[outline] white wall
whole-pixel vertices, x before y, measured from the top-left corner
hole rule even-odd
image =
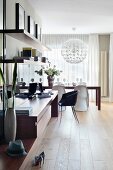
[[[13,0],[6,0],[6,19],[7,17],[6,22],[6,28],[9,29],[15,29],[15,4],[16,2],[20,3],[20,4],[25,10],[26,15],[30,15],[33,19],[36,22],[34,23],[38,23],[41,27],[41,20],[37,13],[29,3],[28,0],[17,0],[19,1]],[[7,52],[6,54],[6,58],[13,58],[14,56],[18,56],[18,52],[20,52],[21,51],[23,47],[29,47],[29,45],[27,44],[25,44],[15,39],[10,37],[11,36],[7,36],[6,45]],[[27,16],[26,17],[27,19]]]

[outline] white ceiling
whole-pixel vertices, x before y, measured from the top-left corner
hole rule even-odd
[[[113,0],[29,0],[34,7],[37,11],[42,20],[42,24],[43,32],[41,33],[58,34],[63,34],[74,33],[72,30],[72,27],[76,27],[76,29],[75,33],[105,33],[113,32]]]

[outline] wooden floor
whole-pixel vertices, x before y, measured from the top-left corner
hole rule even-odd
[[[77,112],[80,123],[78,124],[75,120],[72,113],[70,108],[67,107],[63,114],[62,119],[60,124],[60,119],[52,118],[48,126],[44,136],[41,144],[40,149],[37,149],[36,144],[34,149],[30,157],[30,162],[25,166],[23,166],[19,169],[32,170],[38,170],[36,169],[45,170],[113,170],[113,104],[106,103],[102,103],[101,111],[98,111],[94,103],[91,103],[88,112]],[[31,162],[34,156],[44,151],[46,156],[45,159],[45,164],[40,168],[31,166]]]

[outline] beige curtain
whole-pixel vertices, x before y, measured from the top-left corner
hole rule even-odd
[[[98,86],[99,84],[99,39],[98,34],[92,34],[90,35],[89,36],[89,53],[88,68],[89,69],[88,74],[89,80],[88,85],[91,86]],[[90,93],[89,91],[89,96],[91,101],[95,101],[95,93],[96,92],[92,91]]]
[[[110,36],[110,45],[109,58],[109,102],[113,102],[113,33],[111,33]]]
[[[108,70],[108,64],[107,55],[107,51],[101,51],[101,96],[105,96],[103,97],[107,96],[107,84]]]

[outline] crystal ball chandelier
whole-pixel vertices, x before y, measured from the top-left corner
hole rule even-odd
[[[71,39],[67,41],[63,44],[61,52],[62,57],[63,56],[66,61],[66,62],[71,63],[79,63],[81,62],[87,57],[88,53],[88,47],[82,40],[76,39]]]

